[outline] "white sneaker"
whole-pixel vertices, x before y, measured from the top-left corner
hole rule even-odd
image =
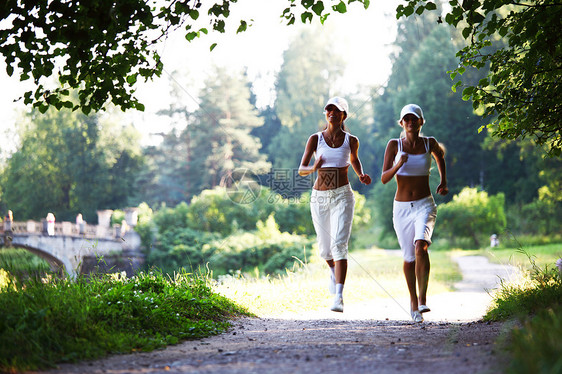
[[[343,312],[343,298],[339,296],[336,296],[330,309],[331,311],[338,312]]]
[[[412,318],[415,323],[420,323],[424,321],[422,314],[421,315],[420,311],[416,310],[417,311],[412,311],[411,314]]]

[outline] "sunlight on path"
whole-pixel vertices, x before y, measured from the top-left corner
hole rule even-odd
[[[486,312],[493,299],[488,292],[498,287],[502,279],[509,282],[521,277],[519,269],[513,266],[490,263],[487,258],[480,256],[458,256],[453,259],[458,263],[464,279],[454,285],[457,291],[438,294],[431,294],[431,283],[428,295],[428,305],[432,312],[424,313],[425,322],[464,322],[480,320]],[[295,313],[285,313],[271,317],[287,319],[325,319],[348,320],[366,319],[383,320],[402,320],[407,321],[411,320],[409,313],[409,299],[405,297],[395,299],[389,298],[380,298],[361,303],[345,304],[343,313],[330,312],[328,304],[324,310]],[[346,292],[354,292],[347,288],[344,293],[344,302]]]

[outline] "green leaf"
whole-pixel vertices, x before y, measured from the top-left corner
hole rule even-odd
[[[195,39],[198,35],[198,33],[196,32],[190,32],[186,34],[185,38],[189,41],[191,41]]]
[[[436,10],[437,8],[436,4],[432,2],[428,2],[425,7],[426,7],[427,10]]]
[[[458,86],[459,87],[462,83],[462,81],[459,81],[455,83],[451,88],[452,91],[455,92],[456,92]]]
[[[236,32],[237,33],[243,32],[247,30],[248,25],[247,25],[246,21],[241,20],[240,23],[240,24]]]
[[[210,47],[210,51],[213,51],[217,45],[217,43],[213,43]]]
[[[470,35],[472,31],[472,28],[469,26],[465,27],[462,31],[462,35],[465,39],[469,39],[468,38]]]
[[[407,17],[413,14],[414,13],[414,9],[413,6],[409,5],[408,6],[404,8],[404,15]]]
[[[334,10],[340,13],[345,13],[347,12],[347,8],[346,5],[343,0],[339,2],[340,3],[332,7]]]
[[[306,23],[307,20],[311,22],[312,22],[313,14],[310,12],[303,12],[301,15],[301,21],[302,23]]]
[[[133,83],[134,85],[137,81],[137,74],[132,74],[127,77],[127,82],[132,85]]]
[[[192,9],[191,11],[190,9],[189,15],[193,20],[197,20],[199,16],[199,11],[195,10],[197,9]]]
[[[301,0],[301,4],[303,5],[305,9],[309,9],[314,3],[314,0]]]
[[[419,15],[423,14],[423,13],[425,9],[423,5],[422,5],[418,7],[415,12],[417,12],[415,13]]]
[[[48,104],[40,104],[38,110],[43,114],[48,110],[49,106]]]
[[[324,5],[322,1],[317,1],[312,7],[312,9],[316,15],[321,16],[321,15],[324,10]]]
[[[474,87],[470,86],[464,89],[462,93],[462,99],[465,101],[469,101],[472,96],[474,92]]]

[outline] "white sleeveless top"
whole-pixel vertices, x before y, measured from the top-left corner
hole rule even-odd
[[[340,147],[334,148],[330,147],[326,142],[323,136],[322,132],[318,132],[318,142],[316,150],[316,159],[322,157],[324,161],[321,168],[338,168],[345,167],[350,165],[350,153],[351,151],[349,141],[349,135],[346,131],[345,138],[343,143]]]
[[[396,174],[403,176],[426,176],[430,175],[431,161],[432,157],[429,148],[429,139],[425,137],[422,137],[425,146],[426,152],[422,154],[408,154],[408,158],[407,162],[403,164]],[[398,151],[395,157],[394,164],[398,163],[401,157],[404,152],[402,143],[403,137],[398,140]]]

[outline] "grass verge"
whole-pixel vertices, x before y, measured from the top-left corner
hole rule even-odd
[[[531,249],[532,253],[522,250],[516,250],[517,256],[526,256],[529,264],[526,268],[526,278],[515,284],[503,284],[495,295],[493,306],[484,317],[484,320],[497,321],[515,320],[519,322],[516,327],[512,330],[506,346],[512,357],[510,365],[506,372],[520,374],[527,373],[562,373],[562,272],[554,267],[554,262],[551,258],[549,263],[541,267],[535,261],[536,253],[541,253],[546,246],[540,246],[537,250]],[[554,253],[548,252],[551,257]],[[542,258],[550,256],[540,256]]]
[[[14,372],[54,367],[57,363],[99,358],[111,353],[127,353],[135,351],[148,351],[184,340],[200,338],[224,332],[229,326],[229,319],[235,316],[249,314],[245,309],[211,290],[206,277],[193,275],[183,272],[171,277],[155,271],[127,278],[119,274],[107,275],[89,279],[81,278],[73,282],[65,280],[31,280],[22,284],[12,281],[6,282],[6,271],[0,298],[0,372]]]

